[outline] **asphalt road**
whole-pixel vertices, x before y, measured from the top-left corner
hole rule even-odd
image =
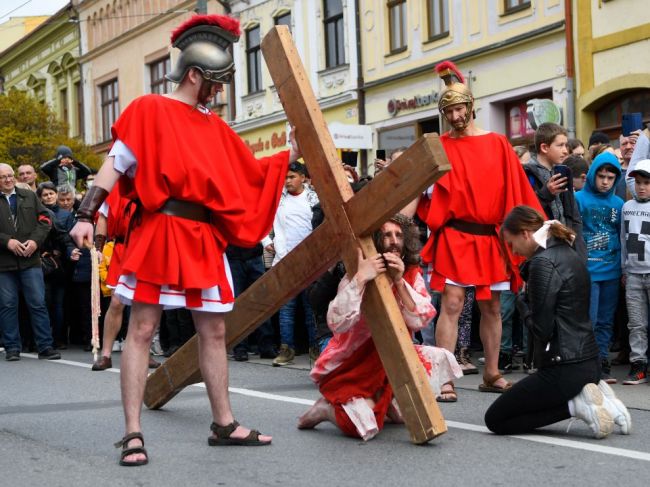
[[[566,421],[525,437],[496,437],[485,430],[482,417],[495,396],[476,391],[476,376],[459,380],[459,403],[441,405],[450,431],[424,447],[411,445],[405,427],[391,424],[369,443],[343,437],[334,425],[324,424],[312,431],[296,430],[296,419],[318,395],[304,368],[271,368],[268,363],[230,363],[231,399],[237,420],[274,436],[272,447],[208,447],[207,440],[211,420],[204,388],[198,385],[186,389],[161,410],[143,412],[143,426],[151,463],[143,468],[118,467],[118,452],[112,445],[124,434],[119,392],[119,376],[116,371],[90,372],[90,354],[72,350],[64,352],[64,361],[40,361],[25,353],[21,362],[0,362],[0,486],[196,486],[411,485],[489,485],[558,485],[587,486],[645,485],[650,473],[650,385],[614,387],[627,403],[632,403],[633,435],[614,434],[603,440],[593,440],[585,424],[576,421],[568,434]],[[119,354],[114,354],[114,363],[119,362]]]

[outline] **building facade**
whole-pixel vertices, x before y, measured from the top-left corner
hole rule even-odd
[[[163,77],[170,71],[178,51],[170,47],[170,37],[172,30],[193,14],[197,4],[196,0],[81,0],[77,6],[81,23],[81,62],[83,77],[83,95],[87,106],[85,121],[85,141],[94,147],[98,153],[106,153],[111,141],[111,127],[122,111],[134,98],[145,94],[170,92],[174,85]],[[207,13],[223,13],[223,7],[216,1],[207,2]]]
[[[29,33],[49,18],[46,16],[22,16],[20,17],[11,17],[0,25],[0,52],[4,51],[10,46]]]
[[[579,137],[586,142],[593,130],[605,131],[615,143],[621,131],[622,114],[640,112],[645,123],[650,122],[650,58],[647,54],[650,48],[650,6],[646,0],[574,0],[574,24],[577,79],[576,119]]]
[[[47,103],[62,120],[68,123],[70,137],[81,137],[83,130],[83,100],[81,90],[81,74],[79,64],[79,33],[77,12],[71,2],[0,53],[0,75],[2,79],[2,92],[14,89],[27,92],[43,103]]]
[[[235,0],[230,2],[232,14],[241,20],[242,36],[234,51],[234,57],[237,70],[235,77],[236,101],[233,127],[257,156],[266,155],[286,147],[288,131],[285,114],[266,65],[274,60],[264,59],[260,47],[261,39],[276,25],[287,25],[290,30],[309,79],[342,159],[351,164],[357,165],[359,147],[369,148],[372,144],[370,137],[358,123],[358,100],[357,96],[358,56],[356,25],[355,2],[336,0],[306,0],[302,1],[286,0]]]
[[[373,128],[375,148],[391,151],[409,145],[423,133],[441,131],[437,102],[442,83],[434,72],[434,66],[444,60],[452,60],[463,73],[476,98],[475,109],[478,125],[488,130],[506,134],[513,144],[531,144],[534,130],[528,120],[529,101],[536,99],[551,99],[559,109],[558,114],[566,113],[567,106],[566,55],[564,0],[360,0],[364,89],[366,102],[365,121]]]

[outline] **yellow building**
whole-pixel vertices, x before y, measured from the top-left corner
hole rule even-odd
[[[106,151],[111,141],[111,127],[124,108],[136,97],[150,93],[167,93],[173,89],[173,84],[163,78],[170,71],[177,53],[170,45],[171,31],[192,15],[197,4],[196,0],[81,0],[77,7],[81,24],[81,38],[82,54],[80,60],[82,66],[84,99],[87,106],[85,122],[85,141],[101,153]],[[207,8],[209,14],[223,13],[223,8],[217,1],[210,1]]]
[[[78,61],[79,53],[79,39],[76,12],[70,2],[43,22],[38,21],[44,17],[31,17],[23,24],[24,29],[29,29],[29,33],[4,48],[0,54],[0,74],[2,82],[0,92],[16,89],[27,92],[43,103],[47,103],[60,118],[69,125],[69,136],[80,136],[83,114],[81,91],[81,79]]]
[[[356,165],[358,161],[357,150],[373,146],[369,131],[358,125],[358,103],[357,90],[358,64],[354,2],[344,2],[340,0],[276,1],[265,0],[259,1],[235,0],[229,2],[233,15],[241,19],[242,35],[234,51],[235,66],[236,112],[233,127],[257,156],[270,154],[286,147],[287,131],[286,117],[266,65],[273,60],[264,60],[260,48],[260,41],[268,31],[276,25],[288,25],[308,76],[333,137],[336,147],[342,150],[341,156],[348,162]]]
[[[0,53],[36,28],[42,23],[48,19],[48,16],[24,16],[20,17],[10,17],[10,19],[0,25]]]
[[[624,113],[641,112],[645,123],[650,122],[650,30],[650,3],[646,0],[574,0],[575,44],[577,83],[576,119],[578,136],[586,143],[593,130],[605,131],[615,142],[621,130],[621,118]]]
[[[365,122],[373,127],[376,148],[384,149],[388,152],[411,143],[422,133],[440,130],[437,102],[441,84],[434,71],[435,64],[447,59],[452,60],[464,74],[476,98],[475,108],[478,125],[489,130],[506,134],[513,144],[529,144],[534,131],[527,119],[527,103],[533,99],[551,99],[565,115],[567,111],[567,91],[565,49],[566,42],[564,0],[360,0],[364,91],[366,102]]]

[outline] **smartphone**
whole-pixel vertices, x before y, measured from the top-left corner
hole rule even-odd
[[[627,137],[634,131],[643,129],[642,113],[638,112],[632,113],[626,113],[622,115],[622,136]]]
[[[553,167],[553,174],[559,174],[563,177],[567,177],[566,189],[569,191],[573,191],[573,177],[570,169],[567,165],[559,164]]]
[[[376,152],[376,159],[385,160],[386,160],[386,150],[384,149],[377,149]]]

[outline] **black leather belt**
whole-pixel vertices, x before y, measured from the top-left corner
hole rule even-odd
[[[123,244],[125,242],[125,238],[123,237],[115,237],[114,242],[117,244]]]
[[[461,220],[454,219],[447,222],[446,226],[453,228],[461,232],[475,235],[488,236],[497,236],[495,225],[489,224],[483,224]]]
[[[189,219],[195,221],[206,223],[211,223],[211,211],[206,207],[196,203],[180,200],[173,199],[169,198],[158,211],[159,212],[169,215]]]

